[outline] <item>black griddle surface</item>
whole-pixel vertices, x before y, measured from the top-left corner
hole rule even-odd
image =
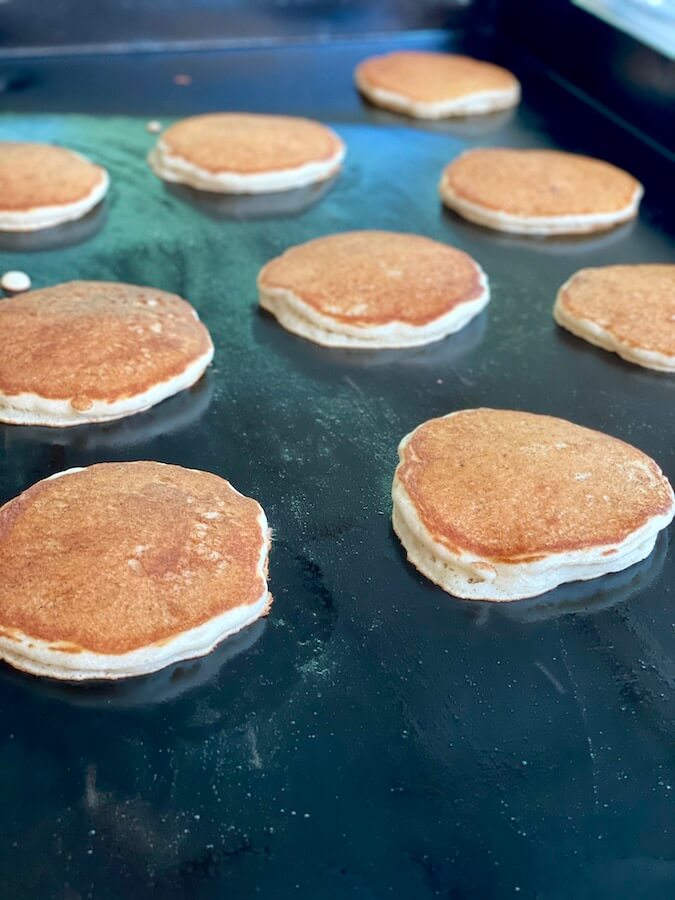
[[[13,64],[16,92],[8,91],[0,138],[53,140],[89,154],[110,168],[114,185],[105,209],[69,232],[48,234],[49,247],[2,240],[0,270],[25,269],[37,288],[74,277],[146,283],[184,295],[196,306],[215,339],[216,362],[201,385],[142,415],[113,424],[65,430],[0,427],[0,502],[57,470],[102,461],[150,458],[213,471],[262,502],[275,532],[270,575],[275,601],[270,617],[205,658],[120,686],[68,687],[0,668],[0,896],[9,898],[307,898],[667,898],[675,891],[673,826],[675,690],[674,565],[666,533],[649,560],[623,573],[504,606],[456,601],[409,567],[390,526],[390,488],[399,438],[428,417],[485,404],[554,414],[626,439],[646,451],[675,479],[675,379],[633,367],[557,329],[550,314],[557,288],[579,267],[622,262],[674,261],[665,164],[657,152],[539,70],[512,59],[525,84],[525,103],[516,113],[476,121],[420,126],[362,105],[350,86],[353,63],[384,44]],[[292,244],[335,231],[365,227],[411,230],[457,245],[475,256],[491,278],[492,303],[466,330],[440,343],[410,351],[366,353],[325,350],[288,334],[256,308],[255,276],[263,263]],[[349,147],[344,173],[321,198],[309,191],[270,211],[264,203],[204,204],[155,180],[143,159],[154,138],[145,131],[146,118],[223,107],[299,112],[333,123]],[[648,186],[639,221],[596,237],[542,241],[492,234],[442,211],[435,188],[443,165],[466,146],[553,146],[596,154],[628,168]],[[141,117],[59,115],[61,111],[118,112],[125,109]],[[174,73],[193,74],[189,88],[172,85]]]

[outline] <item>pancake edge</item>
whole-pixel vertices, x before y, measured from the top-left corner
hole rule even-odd
[[[659,352],[628,344],[620,339],[611,331],[599,325],[594,320],[575,316],[565,308],[563,295],[576,276],[572,276],[559,290],[553,309],[553,317],[556,323],[578,337],[593,345],[614,353],[629,362],[651,370],[663,373],[675,373],[675,355],[668,356]]]
[[[473,91],[452,99],[430,102],[414,100],[404,94],[371,85],[358,71],[355,76],[356,87],[374,105],[420,119],[436,119],[487,114],[514,107],[520,102],[521,94],[520,84],[516,81],[511,88]]]
[[[181,661],[207,655],[226,638],[242,630],[270,611],[273,599],[268,589],[266,571],[271,539],[271,534],[264,511],[258,503],[258,517],[262,546],[256,572],[263,580],[264,590],[259,599],[251,604],[240,605],[193,628],[179,633],[172,638],[120,654],[104,654],[84,649],[75,653],[57,649],[54,642],[43,641],[15,630],[13,639],[0,634],[0,658],[15,668],[30,674],[68,681],[103,680],[116,680],[149,674]],[[86,466],[60,472],[42,480],[47,481],[84,471]],[[242,495],[231,485],[236,494]]]
[[[195,165],[181,157],[169,153],[164,143],[160,139],[148,155],[147,160],[154,173],[161,179],[168,182],[184,184],[198,190],[213,192],[239,194],[272,193],[304,187],[317,182],[325,181],[338,172],[346,154],[345,145],[335,132],[331,132],[339,145],[333,156],[328,160],[310,162],[297,167],[268,171],[263,173],[243,174],[233,171],[212,172]]]
[[[29,392],[7,395],[0,388],[0,422],[5,424],[56,427],[71,427],[86,424],[103,423],[134,415],[145,411],[174,395],[193,386],[203,375],[213,358],[214,350],[212,342],[210,348],[186,367],[180,374],[157,384],[142,393],[111,402],[95,400],[89,409],[81,411],[72,408],[71,399],[51,399]]]
[[[417,514],[411,499],[395,475],[392,492],[393,503],[392,522],[393,528],[406,551],[408,560],[419,572],[453,596],[464,599],[505,602],[541,595],[564,583],[592,579],[625,569],[646,558],[652,551],[659,532],[670,524],[675,513],[675,504],[667,515],[655,516],[620,543],[570,552],[549,554],[544,559],[528,563],[502,563],[471,553],[456,555],[432,538]],[[608,551],[614,551],[609,555],[603,555]]]
[[[522,216],[496,210],[492,210],[461,197],[449,186],[443,173],[439,186],[439,193],[444,204],[467,220],[497,231],[517,234],[547,236],[570,234],[583,234],[608,230],[637,216],[640,202],[644,193],[642,185],[636,187],[631,202],[621,209],[608,213],[568,214],[557,216]]]
[[[0,232],[21,232],[41,230],[53,227],[66,222],[82,218],[102,200],[109,189],[110,179],[106,170],[101,167],[102,179],[83,199],[67,204],[44,206],[36,206],[27,210],[15,211],[3,210],[0,206]]]
[[[418,346],[438,341],[462,329],[486,307],[490,299],[489,283],[483,269],[472,260],[478,272],[482,290],[479,297],[459,303],[450,311],[420,327],[394,320],[383,325],[371,326],[357,326],[337,321],[318,311],[289,289],[265,287],[262,283],[265,266],[258,277],[259,303],[261,307],[271,313],[286,330],[325,347],[361,349],[401,349]]]
[[[646,558],[652,551],[659,533],[670,524],[675,516],[675,495],[668,479],[662,475],[670,490],[671,505],[667,513],[650,517],[647,522],[629,534],[621,542],[559,553],[551,553],[534,562],[501,562],[467,551],[459,555],[433,539],[417,513],[414,503],[398,478],[399,469],[403,462],[405,449],[417,428],[402,438],[398,448],[399,463],[395,471],[392,486],[392,526],[406,552],[408,561],[422,574],[449,594],[463,599],[505,602],[537,596],[568,582],[591,579],[622,570]],[[450,418],[466,411],[460,410],[442,418]]]

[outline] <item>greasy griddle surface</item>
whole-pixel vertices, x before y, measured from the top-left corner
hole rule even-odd
[[[37,287],[72,278],[109,279],[156,286],[188,298],[214,336],[216,360],[203,384],[143,415],[111,425],[61,431],[0,427],[0,489],[3,501],[58,469],[108,460],[149,458],[214,471],[260,501],[274,530],[269,582],[276,602],[269,620],[201,661],[117,689],[63,689],[0,669],[0,772],[4,773],[0,842],[0,882],[7,897],[216,897],[372,898],[497,897],[568,897],[570,885],[583,885],[594,898],[664,897],[671,892],[672,816],[674,694],[673,558],[663,537],[650,561],[622,574],[496,609],[451,599],[408,566],[390,526],[390,489],[399,439],[423,420],[463,407],[515,407],[559,416],[615,435],[644,450],[675,478],[675,381],[630,365],[557,329],[550,314],[558,287],[580,267],[624,262],[673,261],[658,159],[635,139],[545,77],[505,58],[525,84],[525,104],[511,117],[421,127],[362,105],[350,83],[354,63],[388,46],[366,45],[100,61],[91,75],[82,61],[40,64],[33,87],[16,96],[15,105],[46,104],[46,75],[60,109],[82,102],[137,109],[141,118],[18,116],[0,118],[0,138],[46,139],[50,134],[111,169],[112,185],[108,210],[87,221],[90,241],[58,250],[0,251],[0,269],[26,269]],[[329,351],[290,335],[255,307],[258,268],[291,244],[354,227],[411,230],[457,245],[481,263],[491,281],[493,303],[465,331],[429,348],[379,353]],[[264,219],[261,204],[192,204],[189,194],[166,188],[149,172],[143,157],[156,138],[144,130],[148,118],[205,111],[219,106],[306,115],[333,125],[349,146],[344,173],[321,201],[302,213]],[[442,211],[436,183],[448,159],[475,145],[551,146],[610,158],[645,182],[646,196],[638,222],[596,237],[542,241],[492,234]],[[192,86],[175,87],[172,75],[190,73]],[[237,222],[225,217],[231,211],[260,216]]]

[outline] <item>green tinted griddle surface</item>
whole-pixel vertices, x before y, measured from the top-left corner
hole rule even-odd
[[[453,600],[410,568],[390,527],[390,487],[399,439],[423,420],[460,408],[487,405],[550,413],[620,436],[652,455],[674,477],[675,380],[629,365],[558,330],[550,316],[556,290],[578,267],[611,263],[673,260],[664,226],[667,197],[651,185],[641,220],[601,236],[542,241],[491,234],[442,211],[435,188],[443,165],[468,145],[549,146],[575,124],[575,146],[629,165],[640,178],[654,178],[654,157],[625,133],[555,85],[540,79],[530,108],[486,122],[419,127],[360,106],[354,97],[334,125],[349,146],[345,171],[320,201],[303,212],[268,218],[259,203],[229,208],[202,209],[152,176],[143,159],[152,142],[143,118],[11,115],[0,119],[0,138],[58,140],[109,167],[113,184],[105,210],[83,224],[94,236],[61,249],[0,250],[0,269],[25,269],[37,288],[72,278],[125,280],[177,292],[192,301],[215,338],[216,359],[203,384],[143,415],[113,424],[66,430],[0,427],[0,491],[3,502],[56,470],[107,460],[150,458],[213,471],[262,502],[275,533],[269,580],[275,599],[270,618],[203,659],[121,686],[65,687],[0,668],[0,884],[5,898],[219,897],[319,898],[667,897],[675,887],[673,852],[675,629],[672,556],[663,535],[652,558],[625,573],[504,607]],[[256,309],[256,274],[263,263],[297,241],[352,228],[408,229],[457,245],[477,258],[491,279],[492,303],[466,330],[436,345],[403,352],[363,353],[325,350],[287,333]],[[79,240],[78,231],[48,240]]]

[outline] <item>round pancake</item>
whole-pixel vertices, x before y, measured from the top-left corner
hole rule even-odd
[[[393,488],[393,526],[417,569],[450,593],[460,597],[500,601],[536,596],[566,581],[584,580],[621,570],[650,555],[658,532],[669,524],[675,512],[675,500],[671,486],[654,461],[639,450],[619,440],[557,418],[507,410],[478,409],[462,411],[426,422],[401,441]]]
[[[443,202],[466,219],[496,230],[515,233],[546,235],[584,233],[605,230],[636,216],[643,189],[639,182],[626,172],[608,163],[588,157],[556,151],[483,148],[466,152],[450,163],[444,170],[439,187]]]
[[[415,117],[435,119],[444,117],[482,114],[515,106],[520,100],[520,86],[518,81],[508,70],[493,64],[476,60],[466,56],[420,51],[399,51],[367,59],[358,66],[355,73],[356,85],[369,100],[379,106],[408,114]]]
[[[214,345],[194,309],[180,297],[152,288],[117,283],[76,281],[26,293],[0,303],[0,334],[4,348],[0,358],[0,422],[64,427],[89,422],[102,422],[137,413],[196,383],[212,359]]]
[[[108,189],[109,179],[106,171],[79,154],[61,147],[37,143],[0,142],[0,231],[28,231],[46,228],[82,217],[102,199]]]
[[[613,352],[633,363],[658,371],[675,372],[675,265],[620,265],[580,270],[559,291],[554,308],[554,318],[558,324],[591,343]]]
[[[296,188],[327,179],[338,171],[345,153],[344,143],[332,130],[321,124],[304,118],[253,114],[217,113],[191,117],[178,122],[165,131],[148,157],[150,165],[158,176],[167,181],[183,183],[197,189],[227,193],[248,193],[271,192]]]
[[[271,601],[266,582],[269,533],[264,512],[256,501],[240,495],[228,482],[212,474],[154,462],[101,464],[65,472],[39,482],[0,509],[0,659],[31,673],[69,680],[122,678],[151,672],[183,659],[204,655],[223,639],[267,613]]]
[[[392,348],[414,346],[438,340],[461,328],[481,311],[490,300],[487,280],[479,265],[464,252],[419,235],[379,231],[354,231],[319,238],[290,249],[261,269],[258,280],[260,306],[271,312],[286,329],[325,346],[368,348]]]

